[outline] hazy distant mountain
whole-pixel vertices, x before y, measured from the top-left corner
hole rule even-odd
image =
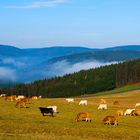
[[[136,51],[140,51],[140,45],[127,45],[125,46],[119,46],[108,48],[103,49],[106,50],[111,50],[116,51],[125,50]]]
[[[14,57],[25,56],[26,54],[26,52],[24,50],[17,48],[13,46],[5,45],[0,45],[0,56],[3,57]]]
[[[83,69],[86,69],[98,67],[104,65],[109,65],[109,64],[132,59],[140,58],[140,45],[136,45],[122,46],[115,47],[102,49],[94,49],[82,47],[68,47],[60,46],[45,48],[40,48],[20,49],[13,46],[4,45],[0,45],[0,84],[3,84],[3,80],[4,81],[4,85],[6,84],[5,80],[9,85],[9,81],[20,82],[29,82],[35,80],[41,79],[48,78],[55,76],[71,73],[79,71]]]
[[[89,52],[82,53],[69,55],[64,56],[60,57],[53,58],[48,60],[47,61],[42,63],[43,66],[46,62],[46,64],[50,64],[55,63],[60,61],[64,61],[64,60],[68,62],[74,64],[72,63],[77,63],[85,61],[92,61],[96,60],[97,61],[104,62],[121,61],[125,61],[127,60],[140,58],[140,51],[136,51],[124,50],[112,50],[108,49],[110,50],[104,50]]]

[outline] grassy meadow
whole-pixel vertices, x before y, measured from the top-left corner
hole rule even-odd
[[[124,110],[128,108],[134,108],[135,104],[140,101],[140,92],[138,89],[137,91],[133,91],[122,93],[111,95],[103,95],[95,97],[79,98],[75,98],[75,103],[69,103],[65,101],[65,98],[51,99],[46,98],[40,99],[36,101],[30,100],[31,104],[27,104],[29,108],[15,108],[15,102],[10,102],[6,101],[2,98],[0,98],[0,140],[140,140],[140,116],[119,116],[119,126],[113,126],[103,125],[102,120],[107,115],[114,115],[118,109],[122,109]],[[38,107],[43,106],[45,107],[49,105],[57,105],[59,113],[55,113],[55,117],[46,116],[42,116],[38,108]],[[77,112],[88,112],[92,114],[92,122],[76,122],[75,119]],[[104,98],[107,102],[108,106],[108,110],[97,110],[101,98]],[[82,105],[77,105],[81,99],[88,99],[88,106]],[[112,105],[115,100],[119,101],[119,105]]]

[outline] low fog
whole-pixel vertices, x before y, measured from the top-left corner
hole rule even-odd
[[[4,81],[17,81],[17,75],[15,70],[13,69],[8,68],[4,67],[0,67],[0,82],[1,80]]]
[[[8,80],[18,82],[31,82],[35,80],[46,79],[56,76],[63,76],[63,75],[72,73],[77,72],[81,70],[87,70],[92,68],[96,68],[102,66],[118,63],[116,62],[107,62],[107,63],[96,61],[97,60],[92,61],[88,61],[71,64],[71,63],[65,60],[50,64],[45,64],[40,67],[37,66],[35,67],[34,68],[31,62],[30,65],[25,63],[25,61],[18,60],[17,62],[16,60],[9,58],[6,59],[3,59],[3,64],[10,64],[14,65],[14,69],[13,67],[3,67],[5,66],[0,67],[0,80]]]
[[[117,63],[118,62],[107,62],[107,63],[96,61],[85,62],[81,62],[73,64],[68,63],[70,62],[65,61],[62,61],[55,63],[52,65],[51,66],[50,71],[42,71],[44,75],[44,77],[49,76],[61,76],[65,74],[68,74],[80,71],[81,70],[87,70],[92,68],[96,68],[102,66],[109,65]]]

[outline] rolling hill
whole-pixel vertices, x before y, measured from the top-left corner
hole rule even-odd
[[[20,82],[33,82],[31,81],[47,78],[47,79],[56,76],[62,76],[66,74],[77,72],[81,70],[93,68],[120,62],[121,61],[126,61],[128,60],[140,58],[140,46],[138,45],[121,46],[109,48],[101,49],[81,47],[77,46],[73,47],[69,46],[63,47],[65,46],[57,46],[46,48],[38,48],[22,49],[12,46],[4,45],[0,45],[0,85],[6,85],[6,83],[13,82],[15,83]]]

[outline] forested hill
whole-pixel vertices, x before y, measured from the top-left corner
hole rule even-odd
[[[103,91],[111,90],[117,87],[120,87],[128,84],[132,84],[138,82],[140,82],[140,59],[136,60],[134,60],[122,63],[109,65],[110,66],[103,66],[99,68],[82,71],[73,74],[69,74],[62,77],[56,77],[49,80],[45,80],[35,81],[34,83],[28,84],[21,84],[16,86],[16,88],[10,90],[8,89],[4,89],[8,91],[3,91],[5,92],[9,92],[9,94],[13,92],[17,94],[23,94],[27,96],[37,95],[41,95],[44,97],[69,97],[95,93]]]

